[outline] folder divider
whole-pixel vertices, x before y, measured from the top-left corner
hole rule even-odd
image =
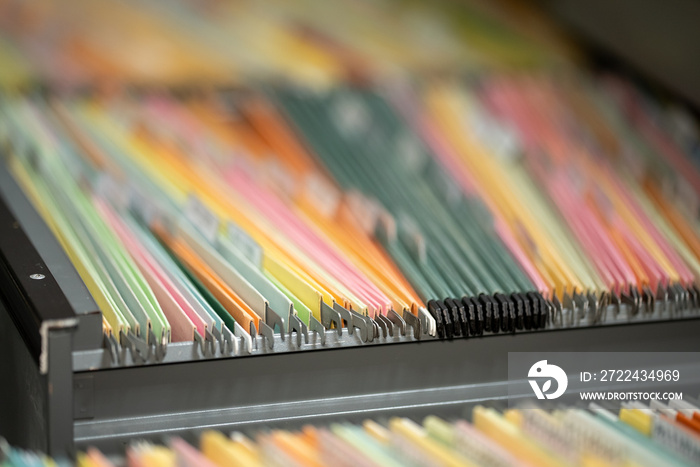
[[[274,350],[274,336],[275,334],[272,327],[265,322],[260,320],[258,328],[258,333],[263,337],[263,341],[267,343],[269,350]],[[270,314],[271,318],[274,320],[278,320],[278,316]],[[280,323],[273,321],[272,326]],[[280,334],[281,338],[284,340],[283,334]],[[252,322],[251,327],[252,329]]]
[[[322,347],[326,345],[326,329],[314,316],[310,316],[309,321],[309,330],[315,333],[320,339]]]
[[[309,343],[308,329],[306,325],[297,317],[294,315],[290,315],[290,319],[289,334],[291,339],[292,333],[296,331],[296,337],[297,347],[301,347],[302,343],[302,335],[303,333],[305,343]]]
[[[333,329],[334,326],[336,330],[338,335],[338,336],[342,336],[342,330],[343,328],[341,315],[338,311],[334,309],[336,305],[334,302],[333,308],[330,307],[323,301],[320,302],[321,318],[321,322],[325,329]]]
[[[222,329],[221,351],[222,355],[239,355],[239,349],[245,337],[241,336],[235,335],[227,326]],[[252,343],[249,345],[243,345],[243,352],[247,354],[251,352],[252,347]]]

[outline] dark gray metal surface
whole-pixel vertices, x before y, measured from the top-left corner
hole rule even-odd
[[[48,342],[48,358],[46,374],[40,374],[38,361],[30,352],[15,324],[12,320],[4,302],[0,300],[0,381],[0,436],[5,437],[11,444],[55,455],[62,455],[73,450],[73,430],[72,395],[73,375],[71,370],[72,336],[72,329],[56,329],[44,328]]]
[[[31,354],[12,321],[4,303],[0,300],[0,433],[11,444],[46,452],[47,448],[45,414],[47,402],[46,377],[39,374],[38,363]]]
[[[54,455],[62,455],[73,450],[73,375],[71,369],[71,358],[73,343],[73,331],[65,329],[48,330],[48,345],[49,349],[48,370],[46,379],[47,389],[47,402],[45,414],[45,421],[47,425],[47,453]]]
[[[0,163],[0,200],[4,200],[13,215],[19,223],[21,229],[41,258],[42,267],[46,267],[68,301],[70,307],[78,317],[78,327],[75,339],[75,349],[94,349],[102,346],[102,316],[87,288],[51,231],[36,211],[8,171],[4,163]]]
[[[87,293],[84,284],[76,285],[80,279],[46,226],[26,200],[4,171],[0,178],[0,289],[2,339],[0,343],[0,373],[4,378],[0,394],[2,407],[0,433],[19,445],[41,450],[53,455],[63,455],[73,449],[72,374],[73,335],[79,322],[72,305],[52,272],[58,270],[70,293]],[[82,344],[86,347],[100,345],[101,315],[95,306],[93,312],[84,323],[96,323],[97,327],[83,326],[83,332],[89,332]],[[44,260],[43,253],[53,258],[54,270],[50,269]]]

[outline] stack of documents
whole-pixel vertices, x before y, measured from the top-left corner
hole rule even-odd
[[[700,171],[698,122],[676,105],[657,98],[622,77],[584,69],[569,46],[534,15],[482,6],[429,6],[421,2],[356,2],[342,7],[344,22],[328,22],[340,13],[323,1],[217,4],[146,2],[136,8],[120,1],[75,2],[60,6],[6,6],[19,21],[0,45],[4,91],[0,100],[0,137],[7,166],[60,241],[102,312],[106,339],[137,350],[153,346],[163,354],[169,341],[225,344],[235,336],[250,344],[254,336],[360,327],[371,336],[406,323],[440,339],[491,333],[681,317],[698,311]],[[92,21],[75,21],[53,9],[78,10]]]

